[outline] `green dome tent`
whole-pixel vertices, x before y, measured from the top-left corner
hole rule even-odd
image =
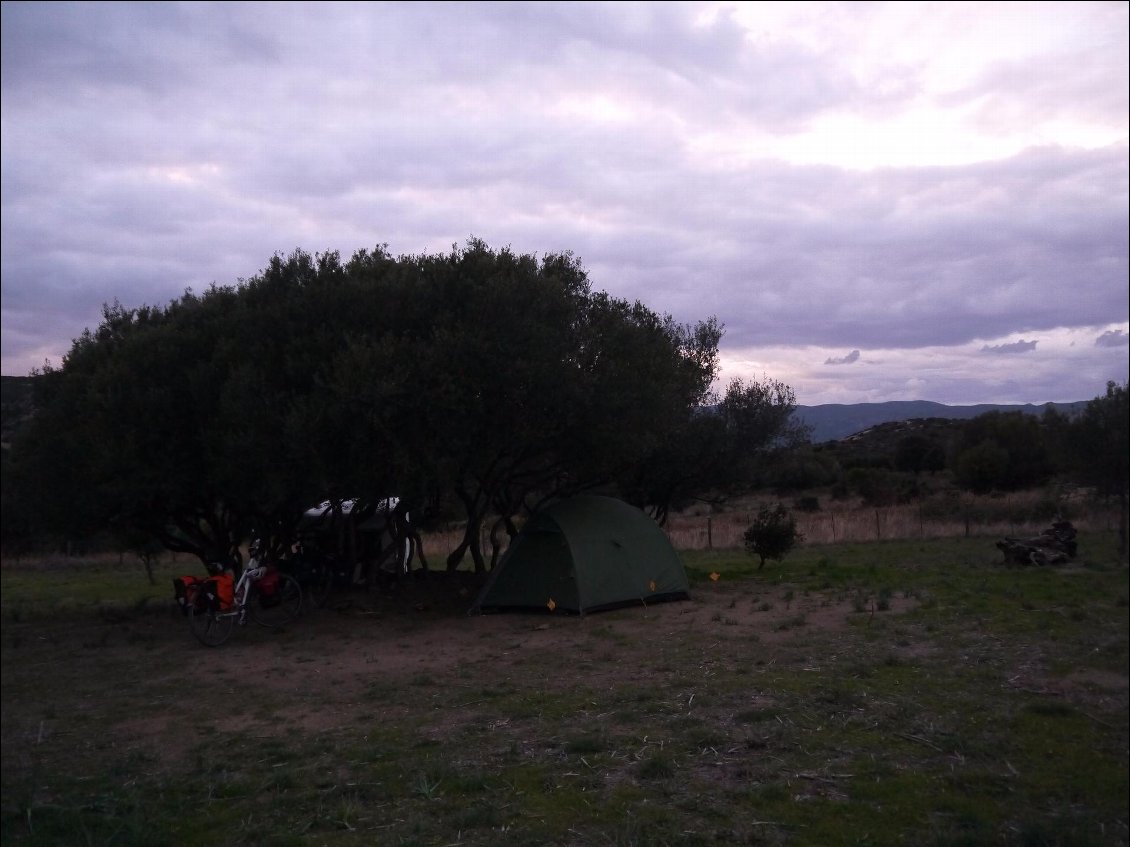
[[[544,610],[548,608],[580,614],[639,603],[688,598],[688,580],[682,563],[663,531],[643,511],[611,497],[582,495],[558,502],[533,515],[502,558],[471,608],[470,613],[511,609]]]

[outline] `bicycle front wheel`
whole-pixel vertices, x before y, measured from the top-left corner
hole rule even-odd
[[[264,602],[265,598],[257,593],[248,604],[254,621],[264,627],[275,628],[283,626],[297,618],[301,614],[303,603],[303,593],[300,585],[294,577],[281,572],[275,595]]]
[[[189,608],[189,622],[192,633],[204,646],[217,647],[224,643],[231,634],[234,627],[235,617],[232,613],[217,612],[195,606]]]

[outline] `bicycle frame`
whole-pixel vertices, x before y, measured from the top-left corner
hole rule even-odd
[[[259,565],[256,559],[252,559],[239,578],[233,591],[233,602],[231,614],[238,614],[238,624],[242,626],[246,624],[248,605],[251,599],[251,586],[266,573],[267,565]]]

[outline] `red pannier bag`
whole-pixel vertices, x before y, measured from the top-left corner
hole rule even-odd
[[[172,581],[174,589],[175,600],[182,614],[187,617],[190,608],[196,604],[200,587],[207,581],[208,577],[201,577],[189,575],[175,578]]]
[[[257,582],[256,587],[260,605],[266,609],[277,605],[281,602],[280,591],[280,573],[274,566],[269,566]]]
[[[190,608],[204,609],[210,606],[215,610],[226,610],[234,604],[234,579],[231,574],[225,573],[217,576],[197,576],[191,575],[174,578],[173,582],[175,599],[183,615],[188,615]]]

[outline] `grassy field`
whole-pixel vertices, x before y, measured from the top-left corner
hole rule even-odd
[[[1063,568],[1005,568],[991,537],[810,545],[758,573],[751,558],[736,551],[686,551],[693,600],[586,616],[463,616],[475,586],[466,578],[418,582],[393,595],[347,595],[280,632],[247,628],[218,650],[199,647],[170,609],[169,577],[194,568],[165,564],[151,589],[140,566],[110,560],[3,563],[1,578],[3,845],[946,845],[1128,845],[1128,571],[1115,559],[1112,533],[1083,532],[1077,561]]]

